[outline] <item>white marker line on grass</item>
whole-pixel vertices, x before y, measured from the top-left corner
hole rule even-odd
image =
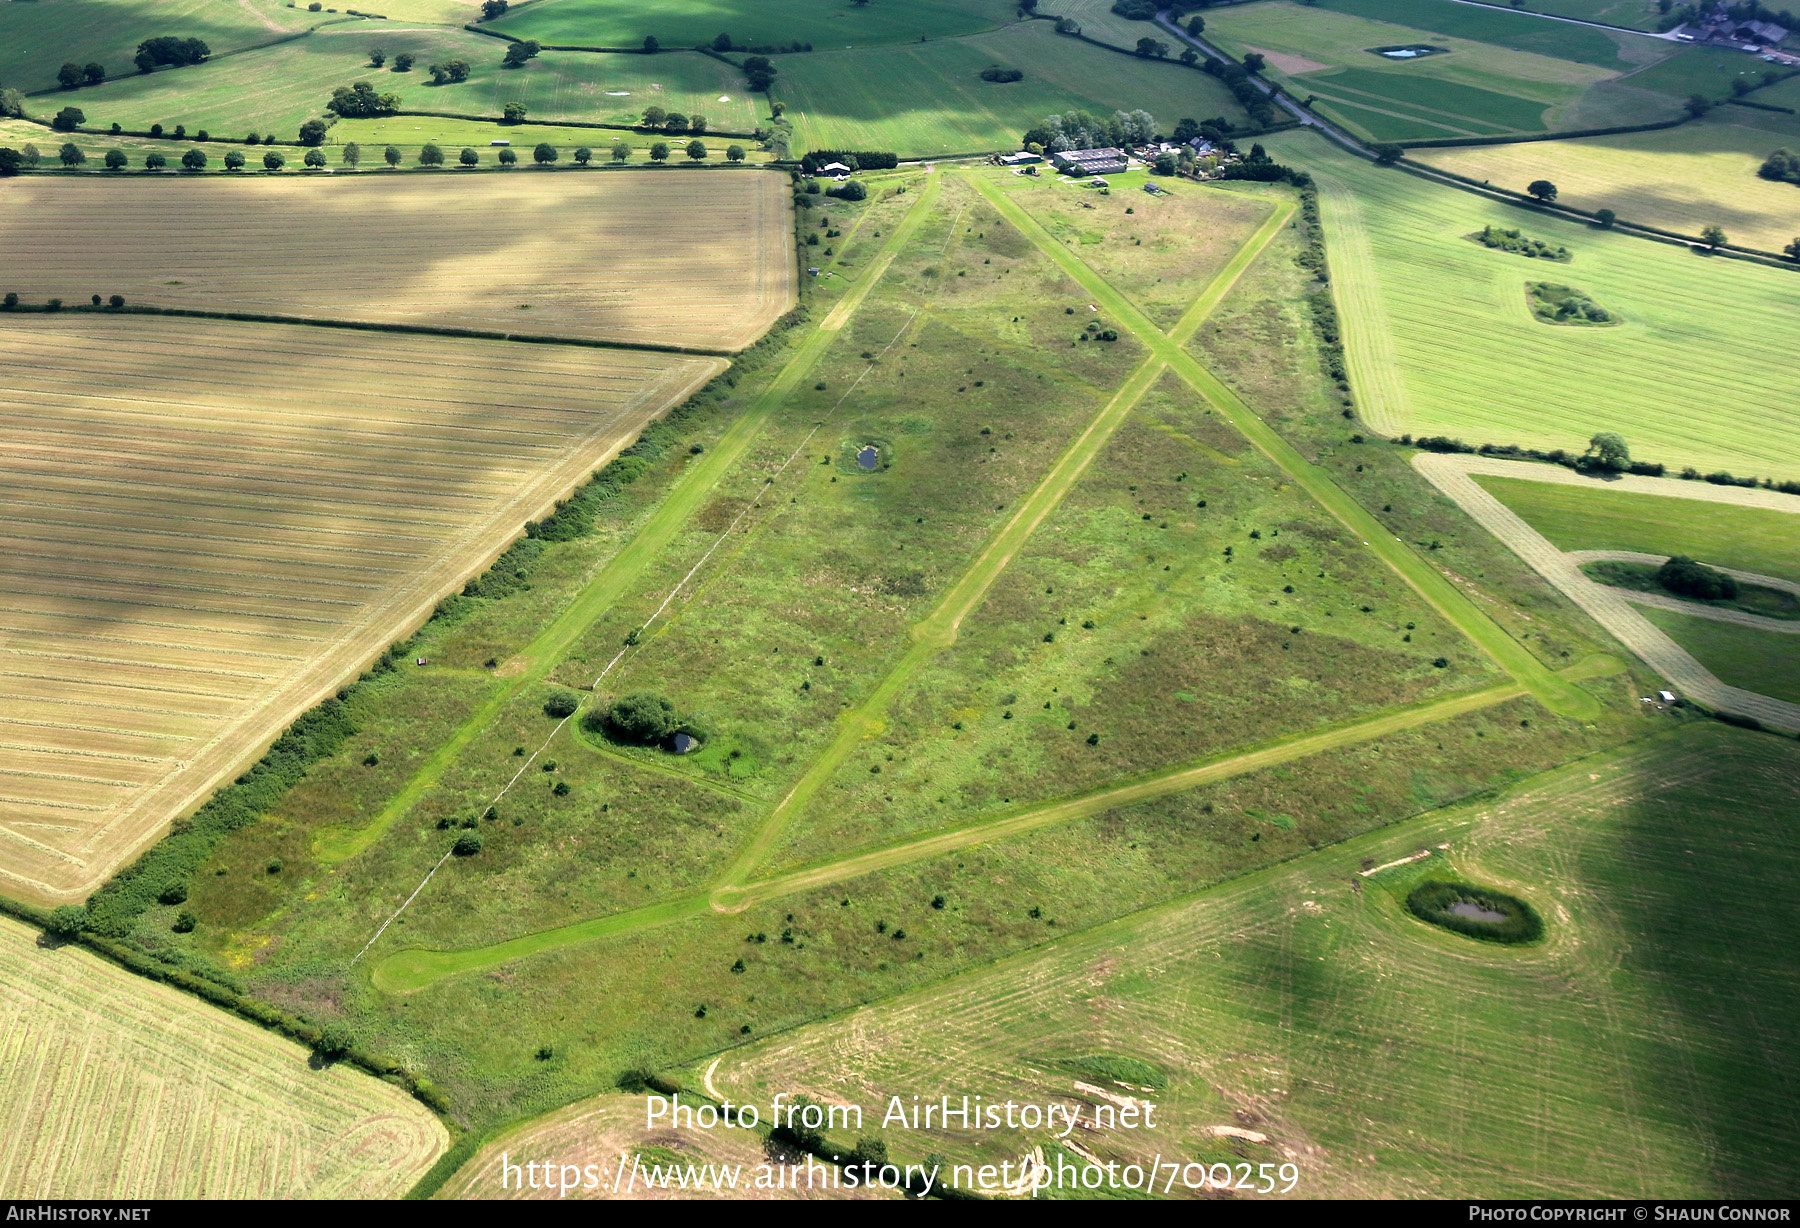
[[[864,369],[776,471],[775,478],[779,478],[834,415],[881,358],[908,332],[918,315],[916,310],[885,348]],[[669,593],[639,631],[647,630],[664,612],[717,550],[732,534],[748,512],[760,506],[757,495],[744,508],[700,559]],[[558,721],[550,733],[513,776],[491,799],[482,814],[491,812],[569,722],[577,717],[587,705],[585,700],[574,712]],[[455,853],[453,844],[432,868],[411,895],[383,924],[350,962],[353,967],[374,943],[420,894],[438,870]],[[597,687],[634,645],[628,642],[595,678],[590,691]],[[765,486],[774,484],[772,478]]]

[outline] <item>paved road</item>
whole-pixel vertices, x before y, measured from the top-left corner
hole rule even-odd
[[[1575,556],[1562,552],[1471,478],[1475,473],[1562,484],[1591,485],[1594,481],[1557,466],[1463,455],[1419,454],[1412,460],[1416,469],[1611,633],[1679,692],[1713,708],[1755,718],[1771,728],[1800,733],[1800,705],[1725,684],[1631,606],[1624,591],[1595,583],[1581,572]],[[1767,491],[1711,486],[1672,479],[1628,478],[1615,484],[1652,493],[1761,507],[1770,505],[1758,495],[1788,500],[1783,510],[1800,511],[1800,499]]]
[[[1683,599],[1665,594],[1619,589],[1624,598],[1636,605],[1652,607],[1781,634],[1800,634],[1800,620],[1775,618]],[[1567,552],[1566,557],[1579,567],[1588,563],[1607,561],[1639,563],[1659,567],[1668,556],[1627,551],[1589,550]],[[1742,583],[1777,589],[1800,596],[1800,585],[1783,579],[1710,564],[1706,564],[1732,577]]]

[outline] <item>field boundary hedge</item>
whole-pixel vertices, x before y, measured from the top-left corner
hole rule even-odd
[[[1584,455],[1557,449],[1547,451],[1510,444],[1493,444],[1469,445],[1459,439],[1446,436],[1422,436],[1415,439],[1411,434],[1404,434],[1393,441],[1399,445],[1437,453],[1475,455],[1525,460],[1556,465],[1584,473],[1621,472],[1639,476],[1660,477],[1668,476],[1668,467],[1662,462],[1633,461],[1622,471],[1606,470],[1591,463]],[[1800,496],[1800,481],[1784,480],[1778,482],[1770,478],[1739,478],[1722,469],[1706,475],[1691,466],[1682,469],[1675,477],[1687,481],[1702,481],[1715,485],[1772,490]]]
[[[1665,130],[1685,125],[1693,120],[1693,116],[1685,116],[1677,119],[1646,124],[1560,131],[1544,133],[1446,138],[1415,141],[1392,142],[1404,149],[1427,148],[1450,148],[1484,146],[1564,140]]]
[[[740,351],[649,342],[633,343],[604,339],[510,333],[439,326],[369,321],[339,320],[317,317],[134,305],[117,308],[76,303],[55,308],[42,304],[19,304],[12,307],[0,307],[0,312],[42,314],[152,315],[333,328],[337,329],[567,346],[634,352],[656,352],[687,356],[734,358]]]
[[[566,120],[536,119],[524,121],[527,125],[622,131],[690,140],[698,138],[715,137],[754,141],[758,139],[755,134],[738,131],[709,129],[702,133],[676,133],[638,125]],[[518,126],[509,124],[502,117],[438,111],[401,109],[391,113],[395,116],[426,117],[453,119],[493,124],[503,128]]]

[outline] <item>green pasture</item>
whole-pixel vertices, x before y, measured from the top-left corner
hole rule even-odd
[[[1666,57],[1673,44],[1628,33],[1608,31],[1487,7],[1458,3],[1453,0],[1320,0],[1319,8],[1375,20],[1618,71]]]
[[[1693,557],[1707,563],[1800,582],[1800,498],[1792,498],[1793,511],[1782,511],[1607,489],[1599,484],[1589,488],[1480,475],[1474,479],[1561,550],[1624,550]]]
[[[1547,178],[1559,186],[1558,200],[1585,210],[1612,209],[1620,219],[1696,236],[1708,225],[1721,225],[1732,242],[1777,253],[1800,232],[1800,187],[1759,178],[1756,171],[1774,148],[1800,146],[1800,132],[1791,135],[1763,122],[1769,116],[1740,107],[1718,107],[1703,119],[1667,130],[1574,140],[1448,149],[1415,149],[1409,156],[1426,164],[1519,192],[1535,179]]]
[[[496,31],[553,45],[640,47],[647,35],[656,37],[663,48],[691,48],[727,33],[737,46],[813,44],[816,51],[954,37],[981,31],[1016,19],[1016,7],[1001,0],[901,0],[857,6],[845,0],[791,0],[778,6],[738,0],[676,0],[672,3],[625,5],[609,0],[534,0],[491,24]]]
[[[1638,607],[1638,612],[1664,632],[1725,684],[1795,703],[1800,703],[1800,637],[1657,608]]]
[[[1376,139],[1410,139],[1544,130],[1546,114],[1573,103],[1614,75],[1603,68],[1466,39],[1453,39],[1424,30],[1282,1],[1223,8],[1207,14],[1206,37],[1238,58],[1252,50],[1273,56],[1264,72],[1300,98],[1315,95],[1343,118]],[[1389,61],[1371,52],[1372,47],[1429,42],[1447,52],[1408,62]]]
[[[1470,441],[1581,449],[1598,429],[1620,430],[1642,459],[1783,478],[1800,476],[1800,434],[1766,409],[1800,393],[1778,329],[1742,329],[1741,320],[1781,319],[1800,305],[1800,282],[1784,270],[1713,258],[1482,198],[1357,160],[1306,134],[1281,134],[1267,143],[1276,156],[1313,172],[1320,180],[1336,300],[1344,317],[1351,372],[1363,416],[1385,433],[1450,434]],[[1470,243],[1463,237],[1492,222],[1571,248],[1573,264],[1556,266],[1555,279],[1576,283],[1627,321],[1615,329],[1551,329],[1531,320],[1521,287],[1546,276],[1531,259]]]
[[[1800,754],[1791,743],[1706,724],[1519,784],[1496,799],[1435,814],[1301,856],[1292,862],[1072,937],[1061,903],[1042,909],[1053,945],[728,1054],[713,1075],[720,1092],[740,1101],[802,1091],[881,1106],[891,1096],[971,1095],[1027,1103],[1074,1097],[1078,1078],[1109,1087],[1108,1068],[1153,1069],[1163,1087],[1128,1093],[1158,1103],[1158,1132],[1108,1131],[1082,1140],[1100,1161],[1148,1163],[1154,1151],[1234,1164],[1301,1156],[1298,1197],[1508,1196],[1527,1182],[1540,1197],[1761,1197],[1786,1191],[1797,1128],[1785,1110],[1798,1078],[1787,1059],[1800,997],[1786,948],[1797,858],[1784,836]],[[1093,846],[1056,842],[1011,849],[1019,874],[975,900],[952,893],[953,908],[1027,904],[1053,881],[1086,876],[1097,894],[1136,856],[1147,870],[1165,850],[1147,817],[1126,813],[1084,832]],[[1545,917],[1547,938],[1533,947],[1499,948],[1429,927],[1403,911],[1405,890],[1426,877],[1463,878],[1521,896]],[[901,1162],[941,1151],[954,1163],[998,1162],[1050,1137],[1017,1129],[978,1134],[888,1130],[885,1143]],[[1243,811],[1221,805],[1190,820],[1229,829]],[[1214,1126],[1250,1127],[1267,1142],[1220,1139]],[[1422,851],[1427,860],[1364,877],[1360,872]],[[1284,816],[1264,811],[1265,841]]]
[[[1117,109],[1148,110],[1166,132],[1182,117],[1202,119],[1221,114],[1241,124],[1244,112],[1217,80],[1179,64],[1137,60],[1056,35],[1048,22],[1033,22],[964,39],[787,58],[772,94],[788,103],[787,117],[795,122],[799,147],[891,149],[910,157],[1016,149],[1025,130],[1048,114],[1080,108],[1102,115]],[[994,63],[1022,69],[1026,77],[1016,83],[992,83],[980,79],[980,70]]]
[[[117,124],[142,131],[154,123],[238,139],[253,130],[293,140],[301,122],[322,114],[334,88],[366,79],[380,91],[398,93],[405,108],[499,117],[506,103],[525,102],[532,120],[574,119],[590,122],[635,123],[649,105],[707,117],[710,128],[747,132],[756,128],[762,100],[748,93],[742,76],[729,66],[692,52],[656,57],[547,52],[517,70],[501,65],[502,44],[461,31],[400,26],[381,28],[366,24],[322,30],[299,40],[177,71],[128,78],[81,91],[78,100],[90,128]],[[474,71],[465,83],[434,86],[427,65],[454,58],[466,59]],[[420,143],[459,121],[389,117],[395,131],[420,130]],[[29,101],[30,113],[46,119],[62,103],[60,95]],[[395,72],[392,57],[406,51],[417,58],[410,72]],[[387,66],[373,69],[367,54],[376,45],[387,51]],[[334,126],[330,141],[346,140]]]
[[[1651,32],[1655,32],[1664,17],[1654,0],[1527,0],[1521,7],[1529,11]]]
[[[215,55],[236,49],[258,45],[325,22],[343,20],[343,16],[287,7],[276,0],[245,0],[241,3],[226,3],[221,0],[122,0],[116,3],[99,3],[94,0],[11,0],[0,7],[0,85],[30,91],[57,87],[57,71],[64,62],[99,62],[115,77],[137,74],[133,59],[140,41],[163,35],[203,38]],[[57,91],[79,105],[87,91]]]
[[[1633,73],[1627,80],[1635,87],[1652,90],[1681,99],[1697,93],[1716,101],[1732,97],[1732,83],[1740,79],[1759,84],[1768,71],[1788,71],[1744,52],[1713,47],[1683,46],[1676,54]]]

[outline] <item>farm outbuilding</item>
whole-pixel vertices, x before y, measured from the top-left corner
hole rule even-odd
[[[1058,170],[1068,174],[1087,175],[1100,175],[1124,172],[1129,167],[1129,157],[1124,151],[1113,148],[1064,151],[1052,154],[1052,163]]]

